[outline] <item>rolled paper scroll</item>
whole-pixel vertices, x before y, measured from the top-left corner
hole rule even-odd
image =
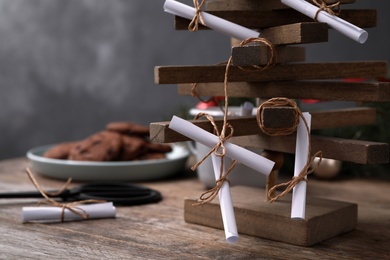
[[[317,16],[317,22],[327,23],[331,27],[336,30],[348,37],[362,44],[366,41],[368,37],[368,33],[364,30],[336,16],[328,13],[324,11],[320,11]],[[282,3],[313,19],[314,19],[319,9],[316,5],[311,4],[304,0],[281,0]]]
[[[230,143],[229,141],[225,141],[224,143],[226,150],[226,156],[243,164],[267,176],[268,176],[274,166],[274,162],[266,158],[237,145]],[[195,141],[207,146],[211,149],[219,142],[219,137],[206,131],[191,123],[187,121],[176,116],[173,116],[171,122],[170,120],[169,128]]]
[[[238,235],[235,217],[232,202],[229,182],[224,181],[222,186],[218,193],[219,200],[220,202],[220,206],[223,223],[225,233],[226,241],[230,243],[234,243],[238,240]],[[220,177],[220,172],[221,162],[220,158],[214,154],[210,154],[212,159],[215,178],[217,181]],[[225,175],[226,171],[225,165],[223,165],[223,175]]]
[[[68,209],[64,208],[64,217],[63,221],[68,221],[85,220],[82,215],[88,214],[88,219],[110,218],[114,218],[116,213],[115,207],[111,201],[106,203],[99,203],[83,205],[78,205],[72,206],[72,209],[80,213],[80,215],[73,212]],[[56,207],[42,206],[40,207],[22,207],[22,219],[23,223],[28,222],[34,222],[38,221],[43,222],[62,222],[62,207]]]
[[[295,155],[294,176],[298,176],[302,170],[306,166],[309,150],[309,137],[306,126],[302,118],[301,117],[297,129],[296,150]],[[292,199],[291,218],[304,219],[305,217],[306,194],[307,182],[305,181],[300,181],[293,189]],[[310,131],[311,121],[311,115],[307,112],[302,114],[305,119]]]
[[[205,12],[201,12],[204,21],[206,26],[214,30],[239,40],[243,40],[252,37],[259,37],[259,32],[255,31],[234,23],[210,14]],[[196,9],[192,7],[173,0],[166,0],[164,4],[164,11],[190,20],[194,17],[196,13]]]

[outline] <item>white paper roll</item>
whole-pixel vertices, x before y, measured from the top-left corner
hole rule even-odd
[[[241,163],[267,176],[269,175],[275,163],[272,161],[264,157],[250,151],[244,148],[231,143],[229,141],[225,141],[224,143],[226,150],[226,155],[232,159],[236,160]],[[169,127],[177,132],[182,134],[193,140],[211,148],[213,148],[219,141],[219,137],[206,131],[187,121],[178,117],[173,116],[171,121]]]
[[[242,40],[252,37],[259,37],[259,32],[255,31],[234,23],[210,14],[205,12],[201,12],[204,21],[207,27],[214,30],[229,36],[237,39]],[[196,13],[196,9],[187,5],[181,3],[173,0],[166,0],[163,7],[166,12],[188,19],[192,20]]]
[[[232,202],[229,183],[225,181],[222,185],[218,193],[220,204],[221,213],[225,232],[226,241],[230,243],[235,243],[238,239],[238,234],[233,205]],[[214,154],[210,154],[212,159],[215,178],[217,181],[220,177],[220,172],[221,162],[220,158]],[[225,165],[223,165],[223,175],[225,175],[226,171]]]
[[[309,150],[308,148],[309,144],[309,139],[307,129],[305,124],[301,117],[297,129],[296,149],[295,156],[294,172],[294,176],[298,176],[302,170],[306,166]],[[291,218],[305,219],[306,193],[307,185],[307,181],[300,181],[293,189],[292,199]],[[303,115],[308,125],[310,131],[311,123],[311,115],[307,112],[302,114]]]
[[[40,207],[22,207],[22,219],[23,223],[28,222],[36,221],[55,222],[61,222],[62,208],[60,207],[55,207],[44,206]],[[79,205],[72,207],[77,211],[84,214],[84,210],[88,215],[88,219],[109,218],[114,218],[115,216],[116,210],[112,202],[100,203],[84,205]],[[85,220],[82,216],[75,213],[65,208],[64,213],[64,221]]]
[[[327,23],[331,27],[336,30],[348,37],[362,44],[368,39],[368,33],[364,30],[336,16],[330,14],[324,11],[320,11],[317,17],[317,22]],[[313,19],[320,7],[311,4],[304,0],[281,0],[282,3],[287,5],[292,8]]]

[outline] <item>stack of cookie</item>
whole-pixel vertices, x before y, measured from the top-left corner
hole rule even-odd
[[[45,152],[43,156],[48,158],[69,160],[86,161],[128,161],[139,160],[160,159],[165,158],[167,152],[172,151],[172,147],[167,144],[160,144],[149,142],[149,128],[132,122],[114,122],[108,124],[104,130],[94,134],[81,141],[69,142],[65,142],[57,145]]]

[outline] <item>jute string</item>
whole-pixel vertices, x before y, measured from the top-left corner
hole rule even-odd
[[[80,216],[84,219],[88,219],[89,216],[87,212],[81,208],[76,206],[78,205],[94,203],[99,203],[106,202],[103,200],[87,200],[77,201],[69,203],[60,203],[56,201],[49,197],[50,196],[56,196],[64,191],[68,186],[71,182],[71,178],[70,177],[67,181],[59,191],[54,193],[50,193],[43,190],[33,175],[32,171],[28,168],[26,168],[26,170],[27,174],[31,181],[39,192],[40,192],[45,199],[45,200],[38,203],[39,206],[43,204],[45,204],[56,207],[60,207],[62,209],[61,214],[61,222],[65,222],[65,211],[66,209]]]
[[[229,103],[228,88],[228,82],[229,68],[231,67],[232,57],[231,55],[226,65],[224,80],[224,99],[225,103],[224,108],[224,112],[222,129],[223,130],[219,131],[212,116],[206,113],[200,113],[194,118],[197,119],[204,116],[209,120],[213,127],[215,133],[219,138],[219,142],[200,160],[190,169],[194,170],[209,156],[213,153],[217,156],[221,158],[221,165],[219,177],[216,181],[216,185],[212,188],[202,193],[199,199],[199,202],[193,205],[200,205],[211,202],[217,195],[222,186],[225,181],[228,181],[227,176],[232,171],[238,161],[233,160],[231,164],[224,174],[223,172],[224,162],[224,157],[226,153],[226,149],[224,143],[228,139],[233,136],[234,130],[233,128],[227,121]],[[264,70],[268,68],[273,66],[276,62],[276,52],[274,47],[271,42],[266,39],[262,38],[249,38],[242,41],[238,46],[242,46],[251,42],[259,42],[263,43],[270,48],[271,54],[267,64],[264,66],[257,66],[256,69],[259,70]],[[193,92],[196,93],[196,84],[193,88]],[[230,132],[227,135],[227,130]]]
[[[332,15],[338,16],[339,15],[341,11],[341,7],[340,2],[337,2],[333,4],[328,5],[322,0],[319,1],[319,2],[316,0],[312,0],[312,1],[315,5],[319,7],[319,8],[316,13],[314,19],[317,23],[318,21],[317,19],[319,12],[324,11]],[[337,12],[336,12],[332,9],[337,8]]]
[[[249,67],[237,67],[245,71],[252,70],[261,71],[273,67],[277,63],[277,59],[276,50],[273,44],[268,40],[264,38],[259,38],[252,37],[245,39],[237,46],[241,47],[250,43],[260,43],[265,45],[269,50],[269,55],[267,63],[264,65],[253,65]],[[229,70],[232,61],[232,57],[231,55],[227,63],[221,63],[218,65],[225,64],[224,88],[225,98],[225,106],[226,108],[227,90],[227,86]],[[213,97],[207,100],[203,99],[197,92],[198,83],[193,83],[191,90],[191,96],[198,99],[202,102],[206,103],[213,99]],[[226,109],[227,108],[223,109],[220,105],[221,110],[226,114]]]
[[[201,11],[203,5],[205,4],[206,0],[202,0],[199,4],[199,1],[197,0],[193,0],[195,10],[196,10],[195,16],[194,16],[189,25],[188,28],[189,31],[193,32],[197,31],[199,26],[199,21],[202,25],[206,26]]]
[[[306,176],[312,173],[316,167],[318,167],[322,160],[322,152],[320,151],[316,152],[312,158],[311,153],[311,140],[310,129],[308,124],[305,118],[295,102],[291,99],[278,97],[279,98],[272,98],[260,105],[257,111],[257,121],[260,128],[265,133],[272,136],[288,135],[294,133],[299,123],[299,118],[303,119],[307,132],[309,141],[308,144],[308,151],[307,160],[305,165],[298,175],[293,177],[290,181],[284,183],[278,184],[274,186],[269,190],[267,195],[270,203],[274,202],[288,193],[301,181],[307,181]],[[295,111],[294,124],[292,127],[284,129],[275,129],[275,132],[272,132],[272,129],[266,129],[262,122],[261,113],[264,107],[280,107],[282,106],[293,107]],[[272,195],[276,189],[281,187],[287,187],[281,193],[274,197]],[[312,167],[311,166],[313,163],[315,157],[321,157],[317,164]]]

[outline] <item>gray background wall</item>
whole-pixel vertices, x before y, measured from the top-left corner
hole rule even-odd
[[[156,65],[212,64],[227,60],[230,53],[230,39],[213,31],[193,33],[185,31],[173,31],[173,16],[162,11],[163,0],[146,1],[140,0],[0,0],[0,159],[24,155],[27,150],[35,146],[80,139],[102,129],[106,123],[119,120],[135,121],[146,125],[155,121],[168,120],[171,116],[191,107],[197,102],[194,98],[178,96],[176,86],[170,85],[155,85],[153,70]],[[378,28],[368,30],[370,34],[368,42],[362,46],[332,31],[329,43],[309,45],[307,51],[308,61],[327,61],[373,59],[390,60],[389,10],[390,5],[389,1],[379,0],[374,1],[362,0],[355,7],[377,8],[379,13]],[[192,0],[182,1],[191,5]]]

